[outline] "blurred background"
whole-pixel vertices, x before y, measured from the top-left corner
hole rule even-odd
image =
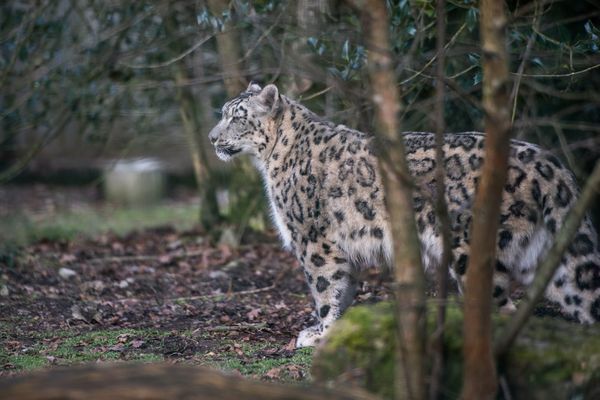
[[[228,165],[216,160],[207,138],[224,102],[244,90],[250,81],[278,84],[280,91],[327,118],[364,131],[373,131],[366,65],[366,52],[357,11],[343,1],[323,0],[287,1],[208,0],[204,1],[21,0],[1,2],[0,13],[0,240],[18,245],[41,239],[61,239],[108,230],[119,232],[171,223],[181,229],[215,229],[215,239],[235,244],[268,226],[260,179],[246,159]],[[512,89],[514,136],[550,148],[570,167],[582,183],[600,154],[600,11],[596,1],[538,1],[508,1],[510,13],[509,42],[514,85]],[[434,130],[435,4],[434,0],[388,1],[398,78],[404,106],[402,121],[404,130]],[[478,47],[478,12],[476,0],[447,1],[446,120],[448,132],[482,130],[480,51]]]

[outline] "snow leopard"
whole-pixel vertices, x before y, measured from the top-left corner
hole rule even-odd
[[[354,300],[360,268],[372,265],[391,265],[393,249],[390,224],[372,136],[320,117],[299,103],[281,94],[273,83],[263,87],[251,82],[246,91],[222,106],[222,118],[208,135],[220,159],[226,161],[243,154],[250,155],[263,178],[272,217],[284,247],[293,252],[301,264],[314,301],[318,324],[300,331],[296,347],[314,346]],[[534,144],[512,139],[507,180],[503,190],[493,285],[493,297],[501,311],[515,310],[509,288],[511,281],[526,286],[532,282],[538,262],[545,255],[579,193],[575,178],[557,157]],[[485,134],[474,132],[444,134],[445,197],[451,222],[452,265],[441,266],[442,240],[433,201],[436,189],[435,134],[423,132],[405,132],[403,136],[408,166],[414,182],[413,204],[425,270],[448,267],[452,277],[459,283],[464,279],[468,262],[473,199],[483,164]],[[547,299],[557,304],[564,315],[583,324],[600,321],[600,253],[596,231],[586,216],[545,293]]]

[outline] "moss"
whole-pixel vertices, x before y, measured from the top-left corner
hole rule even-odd
[[[393,375],[394,355],[394,340],[393,340],[395,321],[393,317],[392,306],[388,303],[380,303],[368,307],[362,306],[351,308],[333,328],[327,339],[327,343],[319,349],[318,353],[313,361],[312,374],[322,380],[328,380],[352,369],[353,383],[385,397],[391,397],[391,384]],[[347,368],[340,366],[352,366]]]
[[[529,322],[506,359],[499,366],[499,373],[507,378],[511,391],[520,398],[536,399],[557,398],[600,398],[593,390],[600,390],[600,337],[597,333],[597,327],[587,327],[556,319],[534,317]],[[316,380],[327,382],[341,382],[357,385],[388,399],[392,397],[394,357],[394,336],[395,326],[392,306],[388,303],[380,303],[375,305],[354,307],[333,327],[324,346],[319,349],[313,362],[312,373]],[[462,379],[462,311],[455,303],[448,307],[445,341],[447,365],[443,385],[446,398],[454,398],[458,396]],[[495,332],[500,332],[508,318],[494,315]],[[431,307],[428,319],[428,333],[433,331],[435,315]]]

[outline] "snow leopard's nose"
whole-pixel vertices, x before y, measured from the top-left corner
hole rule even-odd
[[[210,143],[214,145],[218,138],[218,133],[216,128],[215,126],[210,132],[208,136],[209,136]]]

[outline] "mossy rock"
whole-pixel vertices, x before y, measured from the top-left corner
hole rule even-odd
[[[553,318],[532,317],[524,329],[507,357],[498,366],[499,375],[506,380],[512,399],[600,399],[600,328],[596,326],[584,326]],[[360,386],[385,398],[392,398],[395,324],[392,304],[384,302],[373,305],[353,307],[333,327],[325,342],[317,351],[313,361],[312,374],[316,381],[329,383]],[[448,307],[446,338],[447,365],[443,385],[443,398],[458,398],[462,377],[462,312],[456,304]],[[495,332],[500,332],[507,319],[499,316],[494,316]],[[432,332],[434,317],[432,312],[428,319],[428,332]]]

